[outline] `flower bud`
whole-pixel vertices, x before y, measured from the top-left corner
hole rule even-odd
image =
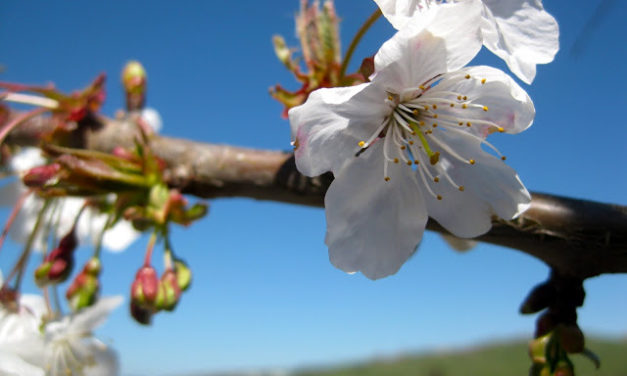
[[[96,302],[99,290],[99,282],[98,278],[101,270],[101,264],[99,258],[92,258],[86,263],[81,272],[75,278],[66,292],[66,297],[74,311],[90,306]]]
[[[136,304],[143,307],[154,307],[157,300],[159,289],[159,280],[157,276],[157,273],[152,266],[143,266],[136,274],[135,279],[131,287],[131,300]]]
[[[137,61],[130,61],[125,66],[122,73],[122,83],[124,87],[126,95],[126,102],[127,110],[130,111],[140,110],[144,107],[145,101],[146,88],[147,78],[146,73],[142,65]]]
[[[178,285],[183,292],[189,287],[191,283],[192,275],[191,271],[184,261],[179,259],[174,260],[174,267],[177,279]]]
[[[170,311],[174,310],[179,301],[181,294],[181,289],[178,283],[176,274],[174,270],[168,269],[162,276],[160,283],[163,289],[163,297],[164,297],[162,305],[158,307],[166,310]]]
[[[545,364],[547,361],[546,356],[547,346],[551,338],[552,333],[548,334],[530,341],[529,346],[529,355],[534,363]]]
[[[17,312],[19,308],[19,301],[18,303],[19,293],[14,289],[9,287],[8,284],[4,284],[0,289],[0,306],[4,308],[10,312]]]
[[[58,173],[61,169],[61,165],[57,163],[53,163],[51,164],[30,168],[22,177],[23,184],[29,187],[43,187],[49,184],[53,184],[56,177]]]
[[[47,255],[43,262],[35,271],[35,282],[41,287],[51,283],[60,283],[65,281],[72,271],[74,262],[74,251],[77,245],[77,241],[74,228],[70,232],[61,239],[57,248],[56,248]]]

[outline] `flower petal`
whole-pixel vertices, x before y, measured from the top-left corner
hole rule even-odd
[[[370,84],[362,84],[357,86],[337,88],[324,88],[313,91],[304,104],[290,109],[289,116],[295,150],[296,164],[299,171],[308,176],[317,176],[328,171],[338,171],[359,150],[358,143],[370,136],[382,122],[388,109],[384,102],[386,94]]]
[[[83,334],[91,333],[94,329],[102,324],[106,319],[110,312],[119,306],[123,301],[123,296],[114,296],[112,297],[108,297],[100,298],[93,306],[86,308],[71,316],[70,317],[69,326],[68,330],[74,333]]]
[[[540,0],[513,0],[509,1],[495,0],[484,0],[484,19],[482,25],[482,31],[484,39],[484,44],[487,48],[506,62],[511,71],[527,84],[531,83],[535,77],[536,71],[536,64],[550,63],[559,49],[559,27],[554,17],[544,10]]]
[[[45,374],[44,370],[29,363],[28,363],[16,355],[11,353],[9,349],[2,349],[0,346],[0,375],[7,376],[21,376],[25,375],[38,376],[44,376]]]
[[[509,75],[498,69],[487,66],[475,66],[462,69],[448,76],[426,94],[425,98],[431,95],[437,96],[439,91],[447,91],[460,93],[467,96],[471,103],[486,107],[487,112],[480,108],[475,111],[468,109],[464,110],[458,106],[451,108],[444,107],[443,111],[453,113],[460,118],[466,116],[489,121],[503,128],[505,132],[514,134],[525,130],[532,124],[535,116],[535,109],[532,101],[528,95]],[[468,130],[483,138],[493,131],[489,125],[477,122]]]
[[[491,216],[494,214],[506,220],[513,219],[529,207],[531,198],[515,171],[499,159],[483,151],[478,141],[464,138],[457,133],[449,132],[438,132],[437,138],[461,156],[476,161],[474,165],[460,161],[445,151],[441,149],[440,163],[455,183],[464,186],[464,192],[441,178],[439,183],[427,182],[435,192],[442,196],[442,200],[438,200],[430,195],[424,194],[429,214],[450,232],[459,237],[475,237],[488,231],[491,227]]]
[[[427,217],[423,201],[418,192],[416,183],[410,171],[400,171],[408,166],[391,164],[388,170],[392,180],[385,182],[383,173],[382,142],[374,144],[357,158],[353,158],[336,176],[325,197],[327,224],[326,244],[329,248],[330,261],[337,267],[347,272],[361,271],[369,279],[377,279],[396,273],[402,265],[414,252],[421,239],[426,223]]]
[[[411,20],[405,26],[383,45],[375,56],[375,78],[380,74],[385,76],[384,81],[394,89],[412,87],[416,87],[439,74],[459,69],[468,63],[480,50],[482,43],[480,29],[482,5],[479,0],[471,0],[459,3],[437,5],[424,12],[417,12]],[[390,67],[391,71],[382,72],[386,67]]]

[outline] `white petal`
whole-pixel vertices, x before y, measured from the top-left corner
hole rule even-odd
[[[161,130],[162,126],[162,120],[160,115],[158,111],[152,108],[147,107],[142,110],[140,115],[143,120],[150,126],[155,133],[157,133]]]
[[[290,109],[289,116],[295,150],[296,164],[299,171],[308,176],[317,176],[327,171],[338,171],[359,150],[358,143],[368,138],[382,122],[388,109],[384,102],[387,95],[376,87],[369,84],[362,84],[357,86],[316,90],[312,93],[304,104]]]
[[[381,278],[395,273],[414,252],[421,239],[427,218],[425,209],[410,168],[404,165],[390,165],[389,170],[391,181],[385,182],[383,172],[382,143],[378,142],[356,158],[337,174],[326,195],[325,200],[327,223],[326,243],[329,248],[330,261],[337,267],[347,272],[361,271],[367,278],[374,279]]]
[[[112,251],[121,251],[127,248],[140,235],[128,221],[120,220],[111,228],[105,232],[102,243],[103,247]],[[100,213],[89,208],[82,214],[78,224],[78,232],[82,238],[86,238],[90,237],[93,244],[95,246],[102,231],[108,219],[108,215]]]
[[[393,89],[412,87],[416,87],[439,74],[459,69],[468,63],[480,50],[482,43],[482,39],[480,31],[481,11],[481,1],[471,0],[460,3],[438,5],[427,11],[416,13],[415,17],[402,29],[383,45],[375,56],[375,81],[378,75],[385,75],[384,79]],[[391,72],[382,72],[388,66]]]
[[[482,32],[484,36],[484,43],[486,47],[498,56],[505,60],[510,70],[526,83],[530,84],[534,79],[536,72],[536,64],[550,63],[559,49],[559,29],[555,18],[545,11],[540,0],[484,0],[485,5]]]
[[[89,333],[104,322],[111,311],[118,307],[124,300],[122,296],[114,296],[112,297],[108,297],[100,298],[93,306],[86,308],[71,316],[68,330],[69,330],[73,333]]]
[[[425,1],[423,0],[374,0],[381,10],[383,15],[392,25],[395,29],[399,30],[409,22],[415,13],[420,13],[420,8]]]
[[[16,154],[11,158],[10,165],[12,171],[16,173],[20,173],[32,168],[38,166],[42,165],[46,163],[46,159],[41,155],[41,149],[33,147],[24,147],[20,152]]]
[[[90,354],[94,357],[95,364],[86,368],[85,376],[114,376],[119,374],[119,363],[117,355],[112,348],[93,338],[90,339],[89,350]]]
[[[122,251],[129,247],[131,243],[139,237],[140,233],[134,229],[131,223],[124,220],[120,220],[111,228],[105,232],[103,239],[103,246],[108,249],[115,252]]]
[[[25,361],[18,356],[12,353],[7,349],[0,348],[0,375],[5,376],[44,376],[45,374],[44,370]]]
[[[464,192],[460,191],[441,178],[439,183],[428,182],[434,191],[442,195],[442,200],[437,200],[431,196],[425,196],[429,215],[457,237],[472,237],[480,235],[488,231],[491,226],[491,216],[494,214],[506,220],[513,219],[529,207],[531,197],[514,170],[499,159],[483,151],[479,142],[466,139],[451,132],[438,132],[437,137],[462,157],[476,160],[474,165],[458,161],[443,150],[441,152],[440,162],[454,182],[465,187]]]
[[[433,89],[427,92],[426,97],[431,95],[438,96],[438,91],[453,91],[467,96],[472,103],[487,107],[488,111],[478,109],[477,111],[465,110],[457,106],[453,110],[444,106],[443,111],[450,111],[463,116],[474,117],[492,122],[503,128],[508,133],[518,133],[528,128],[533,122],[535,115],[535,109],[532,101],[528,95],[510,76],[498,69],[487,66],[476,66],[463,69],[455,73],[456,79],[449,79],[443,80]],[[489,126],[476,123],[469,130],[483,137],[487,136]],[[468,74],[470,79],[463,78]],[[484,78],[486,83],[481,84]]]

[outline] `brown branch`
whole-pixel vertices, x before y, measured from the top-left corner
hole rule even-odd
[[[537,193],[533,193],[532,207],[514,221],[505,221],[495,217],[492,230],[481,236],[477,240],[520,250],[543,261],[561,274],[583,279],[605,273],[627,273],[627,207]],[[171,186],[180,188],[183,192],[204,198],[232,197],[236,196],[323,207],[325,191],[333,179],[330,174],[314,178],[305,177],[296,170],[292,154],[284,152],[257,150],[164,137],[155,136],[151,143],[153,149],[167,164],[166,179]],[[116,146],[131,146],[136,133],[136,125],[130,121],[101,118],[81,125],[81,136],[77,146],[102,151],[110,151]],[[52,126],[46,117],[39,116],[11,133],[6,142],[16,145],[37,145],[41,135],[50,130]],[[427,228],[439,232],[447,232],[436,222],[430,219]]]

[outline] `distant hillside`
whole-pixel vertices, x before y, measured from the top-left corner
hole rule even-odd
[[[329,368],[312,368],[287,374],[291,376],[510,376],[526,376],[530,365],[527,353],[527,342],[516,342],[496,344],[463,351],[454,351],[443,353],[436,353],[412,355],[405,355],[400,357]],[[572,356],[576,368],[577,376],[627,376],[627,339],[619,341],[595,340],[587,340],[587,346],[601,357],[602,365],[600,370],[595,370],[591,362],[578,355]]]

